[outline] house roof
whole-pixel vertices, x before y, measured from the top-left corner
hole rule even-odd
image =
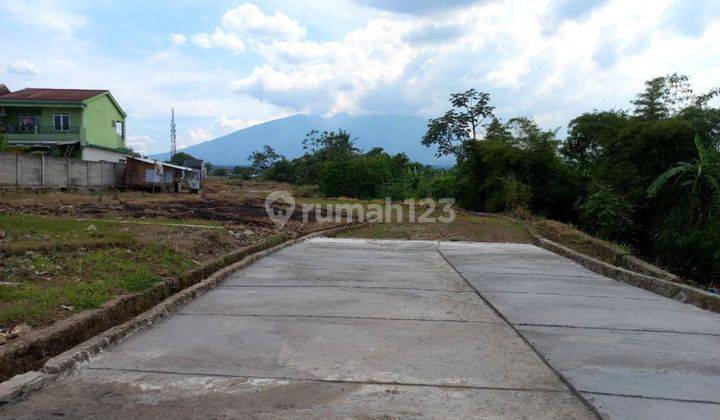
[[[0,100],[16,100],[21,101],[25,100],[32,101],[50,101],[73,102],[81,102],[104,93],[109,93],[108,90],[69,89],[57,89],[35,88],[26,88],[18,91],[0,95]]]
[[[0,96],[10,93],[12,92],[9,89],[5,84],[0,84]]]

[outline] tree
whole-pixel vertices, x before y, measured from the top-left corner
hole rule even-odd
[[[452,108],[441,117],[429,120],[426,133],[421,140],[421,144],[427,147],[438,146],[437,156],[453,155],[462,159],[464,147],[469,141],[478,139],[479,131],[486,119],[493,116],[494,107],[489,105],[490,97],[488,93],[478,92],[474,88],[464,92],[451,94],[450,101]]]
[[[629,118],[625,111],[610,110],[583,114],[571,120],[568,126],[568,134],[560,150],[562,155],[574,165],[582,169],[593,167],[603,155],[607,148],[618,135],[619,131],[628,124]]]
[[[242,179],[246,180],[250,178],[252,174],[252,168],[245,166],[234,166],[231,171],[231,176],[236,179]]]
[[[227,169],[226,167],[218,166],[220,167],[215,167],[212,172],[213,175],[218,176],[226,176],[227,174]]]
[[[277,153],[272,147],[268,145],[264,145],[262,151],[256,151],[252,152],[248,159],[251,163],[251,167],[254,174],[258,174],[266,170],[276,162],[280,160],[284,160],[285,157]]]
[[[196,159],[191,155],[183,152],[179,152],[174,155],[171,158],[167,163],[173,164],[175,165],[182,166],[184,163],[186,159]]]
[[[656,197],[660,191],[670,185],[670,180],[676,180],[672,185],[686,191],[693,210],[693,221],[696,225],[700,225],[720,214],[720,153],[715,145],[708,147],[704,145],[700,135],[695,135],[694,143],[699,157],[693,162],[682,162],[660,175],[647,190],[649,199]]]
[[[321,133],[317,130],[313,130],[307,134],[305,138],[302,142],[304,150],[308,150],[320,160],[333,159],[337,159],[356,154],[359,150],[354,147],[354,142],[347,131],[341,129],[337,132],[331,131],[325,131]]]
[[[674,73],[669,75],[653,78],[645,83],[646,87],[644,92],[638,94],[637,99],[631,102],[635,106],[634,115],[643,120],[658,120],[671,117],[675,115],[681,110],[693,105],[701,107],[705,106],[710,99],[719,93],[717,88],[705,94],[699,95],[694,94],[687,76]]]

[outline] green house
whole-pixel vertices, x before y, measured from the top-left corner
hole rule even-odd
[[[27,88],[13,92],[0,83],[0,136],[6,136],[9,146],[30,151],[43,151],[56,155],[94,161],[121,161],[130,152],[126,147],[126,114],[107,90],[62,89],[49,89]]]

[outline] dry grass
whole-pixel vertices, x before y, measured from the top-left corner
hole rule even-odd
[[[376,239],[438,240],[451,241],[496,242],[529,243],[531,238],[523,226],[519,223],[495,216],[476,216],[463,213],[459,213],[452,223],[442,223],[437,221],[433,223],[410,223],[406,221],[401,223],[376,223],[346,232],[340,236],[345,237]]]
[[[215,229],[88,222],[59,217],[0,213],[0,252],[4,256],[0,262],[0,280],[9,284],[0,286],[0,327],[9,328],[20,323],[27,323],[37,327],[85,309],[94,308],[117,295],[145,290],[161,279],[180,275],[202,263],[256,240],[253,236],[232,235],[227,229]]]
[[[241,247],[261,242],[278,232],[265,213],[263,198],[273,190],[293,190],[289,185],[263,182],[240,182],[209,179],[205,195],[177,194],[152,194],[138,191],[94,193],[86,192],[4,192],[0,199],[0,329],[7,329],[21,323],[42,326],[85,309],[97,307],[107,300],[124,293],[142,291],[163,278],[176,277],[205,262],[219,257]],[[306,225],[295,215],[283,231],[298,236],[318,228],[315,224]]]
[[[177,194],[153,194],[136,191],[98,194],[85,192],[4,193],[0,202],[0,281],[8,283],[0,286],[0,328],[8,328],[20,323],[42,326],[87,308],[93,308],[120,294],[144,290],[163,278],[178,276],[206,261],[214,259],[240,247],[260,242],[277,233],[264,208],[264,197],[272,191],[284,190],[296,193],[298,203],[337,204],[342,203],[385,204],[381,201],[317,198],[313,189],[305,187],[297,190],[290,185],[267,182],[233,181],[211,178],[203,195]],[[380,238],[499,242],[529,242],[529,237],[521,225],[501,218],[473,216],[460,212],[453,223],[381,223],[357,229],[345,236]],[[304,224],[297,205],[295,214],[282,231],[294,236],[318,229],[317,223]]]

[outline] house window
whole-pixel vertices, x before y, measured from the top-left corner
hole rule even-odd
[[[39,118],[34,115],[19,115],[19,132],[24,133],[35,133],[36,129]]]
[[[69,120],[69,113],[53,113],[53,125],[54,131],[69,131],[70,127]]]
[[[114,125],[116,130],[116,134],[121,137],[124,137],[123,122],[121,121],[115,121],[115,123]]]

